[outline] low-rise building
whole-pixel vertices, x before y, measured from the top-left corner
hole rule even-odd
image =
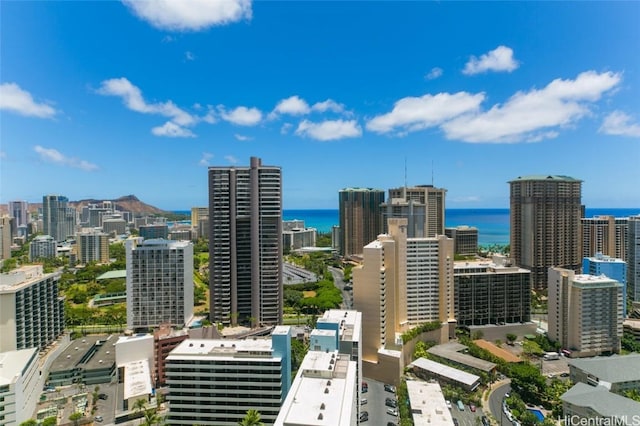
[[[640,414],[640,403],[608,391],[606,388],[599,386],[592,386],[579,382],[561,396],[563,407],[564,419],[566,424],[595,425],[620,425],[629,426],[637,424]]]
[[[456,364],[466,369],[472,370],[479,373],[484,373],[491,374],[496,371],[497,364],[474,357],[462,352],[467,350],[469,347],[456,342],[451,342],[434,346],[428,349],[427,352],[448,362]]]
[[[38,352],[37,348],[0,352],[0,425],[14,426],[33,417],[43,385],[43,378],[40,373]]]
[[[115,336],[105,336],[87,336],[73,341],[56,359],[51,365],[47,381],[50,386],[65,386],[80,383],[91,385],[111,382],[116,372],[116,355],[115,350],[116,340]]]
[[[445,399],[440,386],[437,382],[428,382],[413,380],[406,380],[408,394],[411,414],[414,426],[449,426],[454,425],[452,415],[449,409],[447,408]]]
[[[417,377],[425,379],[434,379],[444,381],[463,388],[469,391],[475,390],[480,384],[480,377],[476,375],[424,358],[419,358],[410,364],[409,367]]]
[[[632,353],[627,355],[621,356],[615,355],[607,357],[600,357],[581,359],[573,359],[569,361],[570,372],[570,376],[573,383],[583,383],[594,386],[601,386],[613,392],[619,393],[633,389],[640,390],[640,354],[636,353]]]

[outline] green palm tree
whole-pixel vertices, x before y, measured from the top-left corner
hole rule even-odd
[[[142,424],[144,426],[151,426],[155,425],[160,424],[160,417],[157,413],[155,409],[150,409],[145,411],[144,416],[144,420]]]
[[[133,407],[134,412],[136,412],[137,413],[142,411],[145,410],[146,405],[147,401],[145,399],[141,398],[135,401]]]
[[[263,422],[261,422],[261,418],[260,414],[257,410],[253,409],[249,409],[246,413],[245,417],[239,422],[239,426],[264,426]]]

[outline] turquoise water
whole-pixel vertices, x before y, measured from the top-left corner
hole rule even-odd
[[[463,225],[474,226],[479,229],[479,245],[504,244],[509,244],[510,221],[509,214],[509,209],[447,209],[445,213],[445,220],[447,228]],[[339,225],[339,211],[335,209],[311,209],[307,210],[299,209],[284,209],[283,214],[283,220],[304,220],[305,226],[316,228],[319,232],[326,233],[331,232],[332,225]],[[625,217],[640,214],[640,208],[586,208],[586,217],[592,217],[598,215],[611,215],[617,217]],[[190,214],[190,211],[176,211],[176,213]]]
[[[527,409],[527,410],[534,414],[538,420],[538,421],[542,422],[543,421],[545,417],[541,411],[537,409],[529,409],[531,408]]]

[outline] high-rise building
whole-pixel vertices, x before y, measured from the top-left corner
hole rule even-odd
[[[640,301],[640,215],[629,217],[626,258],[627,262],[627,296],[634,301]]]
[[[9,216],[15,219],[17,227],[28,224],[29,220],[28,211],[28,203],[25,201],[10,201],[8,204],[8,210]]]
[[[362,313],[363,341],[362,345],[363,363],[369,365],[378,364],[380,349],[400,350],[401,344],[398,340],[401,333],[421,324],[434,321],[447,322],[454,319],[453,268],[454,257],[453,250],[453,241],[443,235],[432,238],[407,238],[407,218],[388,219],[389,233],[380,235],[377,239],[364,247],[363,263],[353,269],[354,294],[354,308]]]
[[[51,236],[47,235],[37,235],[31,242],[29,246],[29,260],[34,261],[40,259],[49,259],[57,257],[57,245],[55,240]]]
[[[592,257],[599,253],[615,258],[625,259],[627,244],[628,218],[619,218],[604,215],[606,216],[595,216],[592,218],[581,218],[581,223],[582,247],[581,254],[582,258]]]
[[[627,285],[627,265],[625,261],[621,259],[608,256],[601,253],[596,253],[596,255],[591,257],[585,257],[583,260],[583,266],[582,270],[584,274],[594,275],[597,276],[604,275],[622,284],[623,298],[623,317],[626,317]]]
[[[209,237],[209,229],[208,225],[209,211],[208,207],[191,207],[191,226],[195,233],[197,239],[200,238],[205,238],[205,239]]]
[[[413,187],[405,187],[389,189],[389,200],[382,205],[383,219],[383,226],[386,226],[388,218],[407,218],[408,222],[407,232],[409,238],[428,237],[434,237],[438,235],[444,235],[445,231],[445,203],[446,189],[436,188],[431,185],[420,185]]]
[[[452,227],[445,228],[445,235],[454,240],[454,250],[455,254],[466,256],[471,256],[478,253],[478,228],[466,226],[462,226]]]
[[[370,188],[346,188],[339,191],[340,249],[340,254],[345,257],[362,254],[364,246],[375,240],[379,234],[383,232],[382,211],[381,203],[384,203],[384,191]]]
[[[580,221],[582,213],[581,198],[581,181],[567,176],[548,175],[550,176],[523,176],[510,181],[510,254],[516,265],[531,271],[532,287],[536,290],[545,290],[547,286],[547,271],[549,267],[557,267],[569,269],[579,272],[581,266],[580,245]]]
[[[182,327],[193,318],[194,298],[193,269],[193,244],[187,241],[151,240],[144,240],[140,237],[127,239],[126,244],[126,257],[127,325],[130,330],[156,328],[163,324],[169,324],[175,327]]]
[[[295,250],[304,247],[315,247],[316,243],[317,230],[314,228],[306,228],[303,220],[293,220],[289,221],[283,221],[283,244],[284,250]]]
[[[64,333],[64,300],[59,294],[58,284],[61,272],[43,273],[43,265],[31,265],[22,267],[0,275],[0,352],[36,347],[40,350],[44,349]]]
[[[455,316],[458,324],[466,326],[508,323],[530,322],[531,317],[531,295],[530,272],[524,269],[506,264],[504,258],[495,257],[491,263],[485,261],[469,262],[462,261],[454,263],[455,297]]]
[[[80,264],[86,264],[91,262],[95,262],[105,264],[109,262],[109,235],[99,230],[99,229],[84,231],[77,234],[77,259]]]
[[[211,321],[235,325],[238,321],[273,325],[281,323],[283,306],[282,271],[282,188],[281,171],[279,167],[262,165],[260,158],[251,157],[249,167],[210,167],[208,176],[209,182],[209,258]]]
[[[168,424],[177,425],[238,425],[250,408],[260,412],[262,422],[266,425],[273,425],[291,386],[291,331],[289,326],[276,326],[270,338],[239,340],[212,340],[188,339],[179,344],[169,355],[166,360],[166,374],[169,391],[167,398],[169,405]]]
[[[76,218],[76,210],[72,207],[68,207],[68,198],[63,196],[55,195],[45,195],[43,198],[43,231],[45,235],[50,235],[58,242],[62,241],[75,234]]]
[[[154,223],[151,224],[139,226],[139,234],[142,238],[147,239],[167,239],[169,234],[168,224],[164,223]]]
[[[9,259],[11,256],[12,234],[12,222],[14,219],[8,216],[0,216],[0,260],[5,259]]]
[[[572,357],[581,357],[620,352],[620,348],[623,330],[623,313],[622,284],[606,276],[578,275],[572,270],[560,268],[548,268],[548,334],[549,338],[561,344],[563,349],[568,351]]]
[[[0,352],[0,424],[8,426],[19,425],[33,417],[38,404],[44,382],[44,376],[40,368],[37,348]]]

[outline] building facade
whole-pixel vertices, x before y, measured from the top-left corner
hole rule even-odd
[[[34,261],[38,259],[49,259],[57,257],[57,245],[55,240],[51,236],[45,235],[37,235],[31,242],[29,246],[29,257],[30,261]]]
[[[621,259],[608,256],[601,253],[596,253],[596,255],[591,257],[587,257],[583,259],[583,265],[582,272],[585,274],[600,276],[598,275],[604,275],[622,284],[623,300],[623,317],[626,317],[627,287],[627,265],[625,261]]]
[[[581,266],[580,245],[580,222],[582,214],[581,197],[581,181],[567,176],[523,176],[510,181],[510,253],[516,265],[531,271],[532,286],[534,290],[545,290],[547,286],[547,271],[549,267],[559,267],[579,272]]]
[[[193,318],[194,298],[193,269],[193,244],[187,241],[151,240],[144,240],[140,238],[131,238],[126,241],[126,259],[127,273],[126,280],[127,302],[127,327],[132,330],[155,328],[167,323],[175,327],[182,327]]]
[[[212,340],[188,339],[179,344],[168,356],[166,374],[169,391],[167,398],[169,405],[168,423],[174,425],[237,425],[249,409],[254,409],[260,412],[262,422],[266,425],[273,425],[291,386],[291,327],[279,326],[274,329],[271,339],[226,340]]]
[[[76,217],[76,210],[68,205],[68,198],[60,195],[45,195],[43,198],[43,234],[52,236],[57,242],[64,241],[67,237],[75,235]]]
[[[40,373],[38,352],[37,348],[0,352],[0,425],[13,426],[18,425],[27,420],[33,418],[38,403],[38,399],[41,394],[44,378]]]
[[[640,215],[629,217],[627,248],[627,295],[633,301],[640,301]]]
[[[339,191],[339,221],[340,242],[339,244],[340,254],[345,257],[362,254],[364,246],[375,240],[379,234],[383,232],[382,211],[381,203],[384,203],[384,191],[370,188],[346,188]]]
[[[530,272],[524,269],[506,264],[504,258],[494,258],[493,262],[454,262],[455,311],[455,317],[459,325],[471,326],[479,325],[529,322],[531,318],[531,295]]]
[[[239,321],[257,324],[278,324],[282,321],[283,301],[282,274],[282,191],[281,168],[263,165],[259,158],[251,157],[249,167],[209,167],[209,263],[211,303],[210,312],[212,322],[235,324]]]
[[[408,220],[407,231],[409,238],[432,237],[445,234],[445,207],[446,189],[436,188],[431,185],[419,185],[412,187],[405,187],[389,189],[389,200],[382,206],[383,216],[383,226],[386,226],[388,218],[405,218]]]
[[[468,256],[472,256],[478,253],[478,229],[474,227],[464,226],[445,228],[445,235],[454,240],[454,253],[457,255]]]
[[[29,223],[28,204],[26,201],[10,201],[8,204],[8,208],[9,216],[16,220],[16,226],[26,225]]]
[[[599,253],[615,258],[625,259],[627,244],[628,218],[617,218],[613,216],[602,215],[591,218],[581,218],[581,242],[582,246],[581,253],[582,258],[592,257]]]
[[[548,268],[548,335],[550,339],[561,344],[571,357],[583,357],[614,353],[619,353],[623,331],[623,311],[622,284],[605,276],[579,275],[571,270],[560,268]]]
[[[5,274],[0,274],[0,337],[0,352],[24,349],[35,347],[40,350],[44,349],[64,333],[65,326],[64,317],[64,304],[63,299],[59,294],[58,284],[61,272],[44,273],[42,265],[32,265],[22,267]]]
[[[0,260],[5,259],[11,258],[11,247],[13,239],[12,236],[12,223],[13,219],[8,216],[0,216]]]
[[[109,235],[99,230],[100,229],[85,231],[77,234],[77,261],[81,264],[86,264],[93,262],[104,264],[109,263]]]
[[[139,226],[139,234],[141,238],[148,239],[167,239],[169,234],[169,229],[167,223],[156,223],[152,224],[143,225]]]

